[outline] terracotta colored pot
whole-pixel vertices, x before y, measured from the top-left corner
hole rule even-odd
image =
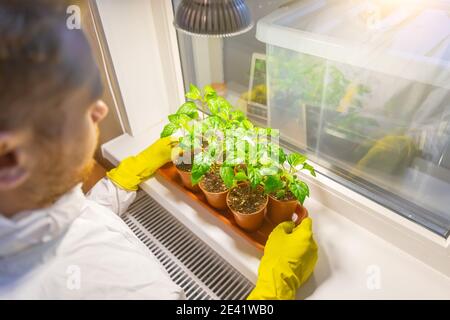
[[[297,200],[280,201],[271,195],[269,195],[269,199],[267,209],[268,218],[276,225],[282,222],[287,221],[291,221],[293,215],[296,211],[297,206],[299,204]]]
[[[177,170],[184,186],[190,190],[194,192],[200,192],[200,189],[198,185],[193,186],[191,180],[191,172],[188,172],[181,170],[177,167],[176,168]]]
[[[203,193],[204,193],[207,200],[210,205],[217,209],[222,210],[226,209],[227,207],[227,201],[226,201],[229,190],[227,190],[223,192],[216,193],[207,191],[204,186],[203,183],[203,179],[198,185]]]
[[[233,210],[229,204],[230,200],[229,198],[230,192],[229,192],[226,199],[227,205],[230,210],[233,214],[236,222],[239,226],[249,232],[253,232],[259,229],[263,224],[267,207],[268,197],[266,197],[266,202],[264,206],[256,212],[249,214],[243,214],[239,212]]]

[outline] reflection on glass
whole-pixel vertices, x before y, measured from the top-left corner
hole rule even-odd
[[[272,46],[268,55],[268,65],[270,97],[270,126],[280,128],[283,137],[291,144],[308,150],[313,160],[344,175],[348,179],[366,186],[374,186],[395,194],[399,198],[432,212],[435,216],[435,221],[442,224],[443,229],[450,228],[449,197],[443,194],[450,194],[450,143],[449,121],[450,117],[450,96],[447,89],[432,85],[419,83],[296,52]]]

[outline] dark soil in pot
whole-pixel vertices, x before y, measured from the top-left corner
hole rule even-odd
[[[224,183],[221,178],[218,170],[214,171],[213,171],[206,174],[205,175],[202,181],[202,187],[207,191],[213,193],[219,193],[223,192],[228,191],[228,189]]]
[[[283,196],[281,197],[276,196],[276,194],[269,195],[277,200],[282,201],[297,201],[295,197],[292,193],[292,192],[288,190],[289,191],[285,192]]]
[[[263,223],[268,199],[267,195],[265,195],[263,189],[261,188],[252,189],[249,184],[241,184],[236,187],[232,188],[228,194],[227,199],[227,204],[234,216],[237,224],[244,229],[248,231],[255,231],[261,227]]]
[[[221,210],[226,209],[227,205],[226,204],[226,198],[228,193],[228,189],[221,179],[220,175],[218,170],[214,170],[214,171],[207,173],[199,184],[200,189],[202,190],[206,197],[209,204],[214,207]]]
[[[267,201],[267,197],[263,192],[262,188],[258,188],[253,190],[249,184],[241,184],[230,191],[229,197],[229,201],[230,209],[238,212],[242,214],[251,214],[261,209],[261,207],[265,206]]]

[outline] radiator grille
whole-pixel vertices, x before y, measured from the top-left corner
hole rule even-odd
[[[253,284],[173,216],[152,198],[143,192],[139,192],[137,199],[131,206],[124,220],[137,236],[159,260],[166,269],[174,282],[184,289],[187,299],[198,300],[207,300],[214,299],[233,300],[244,299],[253,288]]]

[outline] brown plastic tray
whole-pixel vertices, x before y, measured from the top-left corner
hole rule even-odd
[[[174,165],[170,163],[159,169],[158,174],[172,185],[183,192],[191,198],[199,203],[226,225],[230,226],[239,234],[259,250],[263,251],[265,244],[270,233],[271,233],[275,226],[269,219],[265,218],[264,222],[261,228],[254,232],[248,232],[240,228],[235,221],[233,215],[229,209],[223,210],[219,210],[214,208],[208,204],[204,195],[201,191],[196,193],[184,187]],[[300,219],[296,222],[300,222],[308,216],[308,211],[303,206],[297,206],[296,213]]]

